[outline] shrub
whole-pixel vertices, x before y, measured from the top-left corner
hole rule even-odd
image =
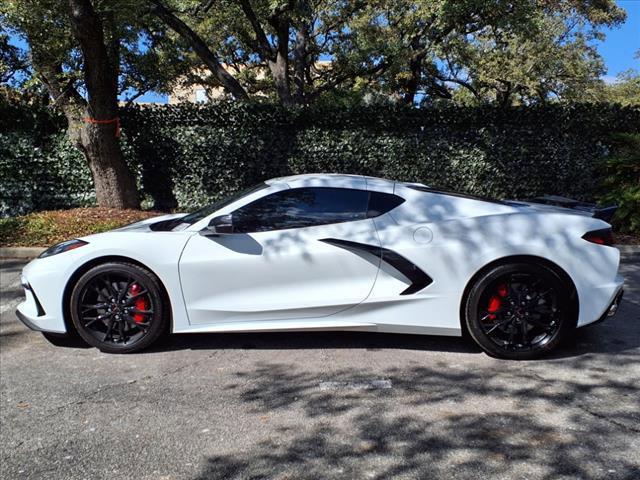
[[[516,108],[505,110],[492,107],[464,108],[411,109],[390,106],[358,107],[350,109],[315,107],[289,110],[273,105],[221,102],[207,106],[184,105],[129,109],[123,112],[123,120],[135,159],[143,165],[141,181],[144,193],[154,199],[157,208],[178,204],[183,207],[192,208],[269,177],[299,173],[320,172],[358,173],[421,182],[470,193],[502,197],[523,198],[545,194],[559,194],[585,200],[593,200],[598,184],[597,166],[608,150],[608,140],[613,132],[637,132],[640,128],[640,109],[610,105],[554,105]]]
[[[621,232],[640,233],[640,134],[619,134],[614,136],[611,154],[603,161],[602,170],[603,176],[602,189],[599,199],[601,203],[615,203],[619,207],[614,218],[614,223]]]

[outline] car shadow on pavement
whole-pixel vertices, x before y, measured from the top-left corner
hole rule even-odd
[[[302,332],[215,333],[208,333],[169,335],[144,352],[168,351],[194,349],[226,350],[230,349],[241,350],[253,349],[276,350],[299,349],[362,349],[366,350],[397,349],[467,353],[482,353],[470,338],[401,334],[339,331],[329,332],[308,331]],[[640,347],[640,304],[623,301],[618,314],[600,323],[578,329],[559,349],[546,358],[557,359],[582,356],[588,354],[620,354]]]
[[[274,350],[303,349],[362,349],[366,350],[399,349],[466,353],[481,353],[480,349],[469,340],[458,337],[450,337],[343,331],[321,332],[303,332],[209,333],[170,335],[144,352],[151,352],[190,349],[197,350],[205,349],[220,350],[232,349],[243,350],[255,349]]]

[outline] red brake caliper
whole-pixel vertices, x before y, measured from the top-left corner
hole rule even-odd
[[[495,320],[496,318],[495,312],[497,312],[501,306],[502,302],[502,299],[508,295],[508,289],[506,284],[501,284],[497,290],[497,294],[492,295],[489,300],[489,303],[487,309],[489,313],[488,320]]]
[[[148,303],[146,299],[141,296],[135,299],[134,304],[134,308],[138,310],[148,310]],[[140,285],[136,283],[130,286],[129,292],[130,296],[134,296],[140,293],[142,289]],[[143,323],[145,318],[143,314],[137,313],[133,313],[132,317],[136,323]]]

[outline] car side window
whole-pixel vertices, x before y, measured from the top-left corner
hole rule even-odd
[[[233,212],[234,231],[241,233],[247,233],[299,228],[367,219],[369,193],[363,190],[340,188],[314,187],[307,187],[280,191],[261,198]]]
[[[371,191],[369,201],[367,215],[368,218],[373,218],[387,213],[401,204],[405,201],[403,198],[396,195],[381,192]]]

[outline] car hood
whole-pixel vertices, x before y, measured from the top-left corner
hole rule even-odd
[[[131,224],[112,230],[113,231],[154,231],[151,227],[153,225],[170,220],[174,220],[187,215],[184,213],[177,213],[173,214],[170,214],[153,217],[140,221]]]

